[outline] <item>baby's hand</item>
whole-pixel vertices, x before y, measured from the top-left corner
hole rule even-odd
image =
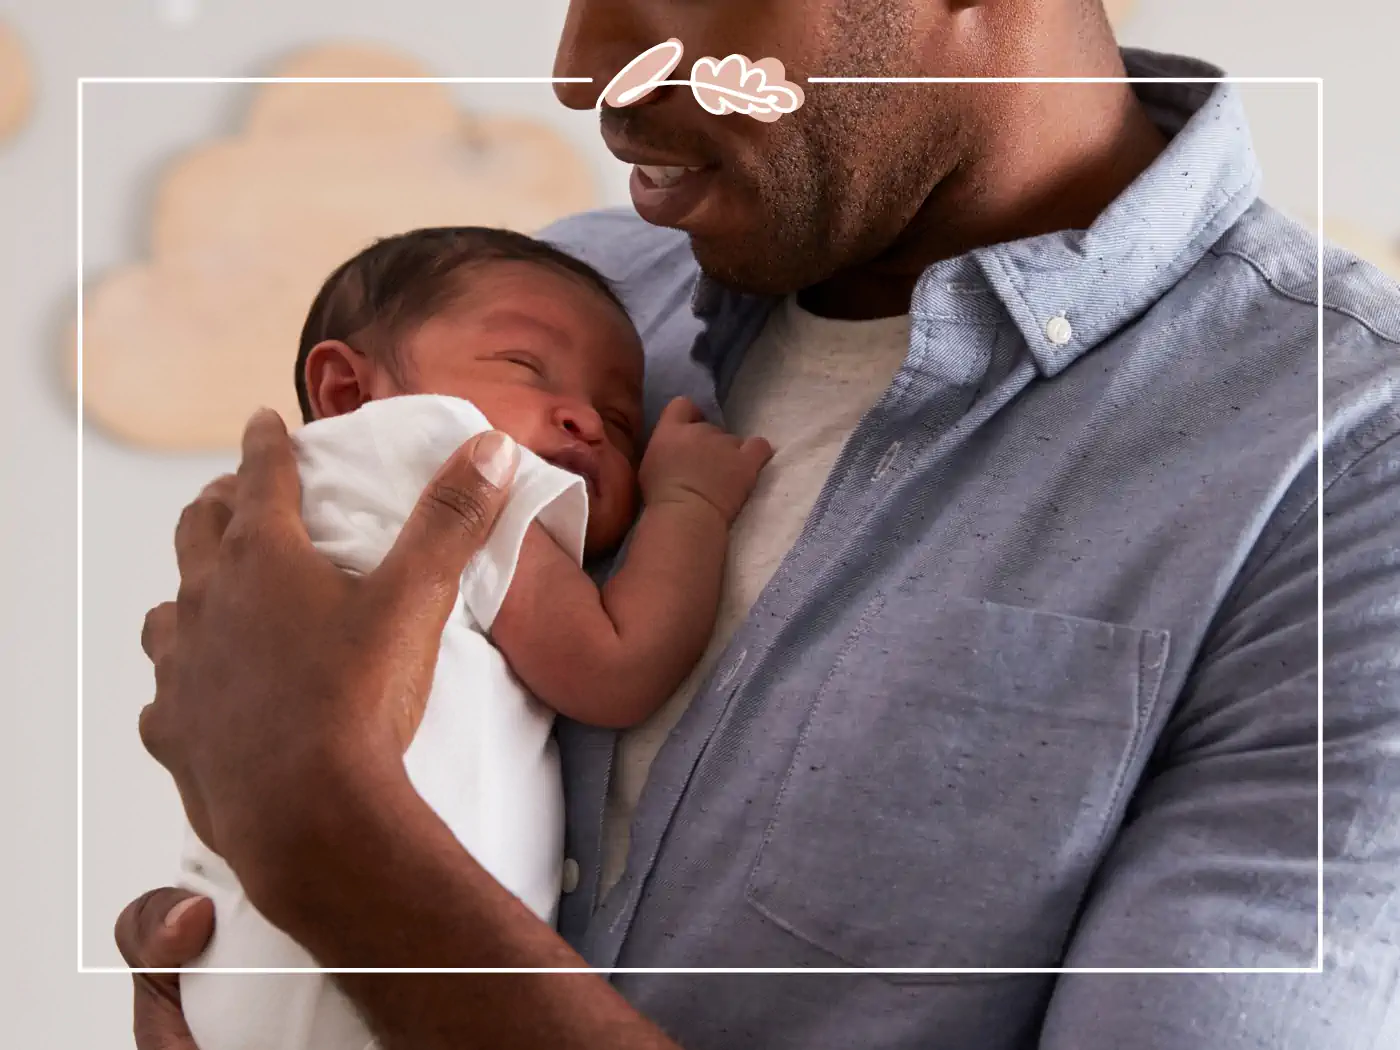
[[[699,409],[685,398],[676,398],[667,405],[656,424],[640,467],[639,481],[646,504],[701,499],[719,512],[727,523],[732,523],[755,487],[759,472],[772,456],[771,445],[762,438],[740,439],[705,421]]]

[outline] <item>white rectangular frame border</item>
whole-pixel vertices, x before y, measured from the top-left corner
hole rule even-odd
[[[809,77],[807,83],[1011,83],[1314,84],[1317,90],[1318,203],[1317,312],[1317,414],[1319,429],[1319,451],[1316,465],[1318,546],[1317,631],[1318,690],[1317,705],[1318,790],[1317,955],[1312,967],[1164,968],[1103,967],[1015,968],[934,967],[872,968],[650,968],[628,967],[590,968],[357,968],[339,969],[215,968],[208,973],[528,973],[809,974],[961,975],[972,974],[1032,975],[1043,974],[1322,974],[1325,955],[1324,924],[1323,815],[1324,811],[1323,736],[1323,554],[1325,541],[1322,494],[1324,490],[1322,454],[1324,339],[1323,333],[1324,191],[1324,86],[1322,77],[1094,77],[922,78]],[[448,84],[527,84],[592,83],[591,78],[515,77],[430,77],[416,78],[302,77],[79,77],[77,83],[77,320],[76,324],[77,478],[77,957],[79,974],[179,973],[165,968],[86,966],[83,961],[83,588],[84,374],[83,341],[85,272],[83,238],[84,177],[83,160],[84,88],[89,84],[423,83]]]

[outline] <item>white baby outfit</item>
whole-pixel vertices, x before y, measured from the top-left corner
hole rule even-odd
[[[557,750],[551,736],[553,713],[529,695],[487,637],[514,574],[525,531],[537,519],[563,549],[581,563],[588,508],[584,481],[524,450],[510,497],[486,545],[464,572],[457,602],[444,632],[436,671],[422,723],[404,759],[413,786],[478,863],[543,919],[553,924],[561,883],[563,836],[563,801]],[[309,424],[295,436],[303,491],[303,516],[312,541],[338,566],[357,573],[369,572],[384,558],[432,475],[467,438],[491,428],[483,415],[466,400],[415,394],[373,402],[349,414]],[[364,1050],[374,1042],[353,1008],[325,974],[208,974],[192,968],[181,976],[183,1009],[200,1050]],[[181,884],[212,898],[216,911],[216,934],[196,968],[315,968],[311,956],[253,909],[228,866],[187,831]]]

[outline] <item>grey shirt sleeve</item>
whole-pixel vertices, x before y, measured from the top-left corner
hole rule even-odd
[[[1319,541],[1315,503],[1235,593],[1215,627],[1151,771],[1086,903],[1065,964],[1070,967],[1312,967],[1317,963],[1317,572]],[[1400,1046],[1400,439],[1390,438],[1343,467],[1324,493],[1323,850],[1324,971],[1320,974],[1063,975],[1052,996],[1040,1044],[1043,1050],[1369,1050]]]

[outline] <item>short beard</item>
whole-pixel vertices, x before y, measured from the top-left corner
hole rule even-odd
[[[939,181],[955,168],[958,155],[956,124],[950,112],[955,89],[924,84],[814,84],[802,110],[772,125],[763,169],[749,173],[758,221],[738,242],[708,243],[692,236],[692,249],[703,272],[716,282],[743,293],[777,296],[795,293],[876,258],[890,248],[922,207]],[[914,4],[895,5],[884,20],[869,18],[867,0],[850,0],[831,26],[831,48],[812,75],[902,75],[918,71],[917,58],[909,52],[914,36]]]

